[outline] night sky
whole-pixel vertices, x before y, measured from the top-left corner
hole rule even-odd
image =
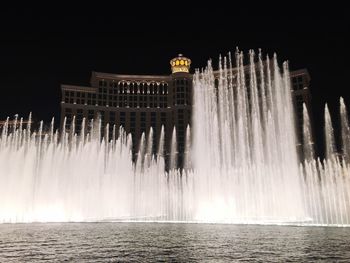
[[[339,95],[343,96],[350,107],[350,83],[348,79],[350,72],[350,43],[348,39],[350,35],[349,8],[331,3],[308,6],[304,3],[280,1],[279,5],[268,6],[263,3],[259,7],[252,2],[245,6],[235,3],[230,6],[211,1],[210,5],[189,6],[185,1],[173,2],[164,1],[164,5],[119,4],[116,0],[113,6],[97,1],[93,4],[88,2],[73,6],[56,6],[51,3],[38,6],[34,5],[2,6],[0,13],[0,89],[0,119],[19,114],[26,117],[31,110],[37,120],[49,121],[53,116],[59,118],[60,96],[60,84],[88,85],[91,71],[131,74],[170,74],[169,60],[180,52],[192,59],[192,69],[204,66],[210,57],[216,61],[219,55],[235,50],[237,46],[244,51],[261,48],[265,54],[277,53],[280,61],[289,60],[291,69],[306,68],[310,71],[316,134],[320,137],[323,124],[323,113],[324,103],[328,102],[332,112],[337,113]]]

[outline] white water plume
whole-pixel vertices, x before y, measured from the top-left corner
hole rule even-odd
[[[349,176],[350,132],[347,112],[343,99],[340,104],[342,149],[340,155],[336,148],[331,117],[327,107],[325,113],[326,158],[322,161],[315,157],[314,142],[308,114],[304,106],[303,147],[305,159],[300,161],[297,155],[294,114],[288,65],[284,63],[281,71],[276,56],[263,58],[261,54],[256,55],[251,50],[246,64],[244,54],[237,50],[233,60],[230,55],[220,58],[218,74],[214,73],[211,61],[202,72],[197,71],[194,75],[193,86],[194,99],[192,128],[187,126],[184,165],[184,170],[176,169],[179,156],[176,139],[176,128],[172,130],[170,153],[166,153],[164,128],[161,129],[156,154],[152,151],[153,139],[153,130],[143,134],[133,163],[131,136],[114,125],[112,135],[108,134],[109,126],[102,132],[100,120],[88,123],[84,118],[79,135],[75,131],[75,119],[70,125],[70,130],[54,131],[54,120],[49,130],[44,132],[42,122],[37,132],[32,131],[30,118],[25,126],[22,119],[11,122],[7,121],[2,128],[0,140],[0,222],[37,222],[98,221],[145,221],[278,224],[350,225],[350,180]],[[164,168],[168,155],[169,171]]]

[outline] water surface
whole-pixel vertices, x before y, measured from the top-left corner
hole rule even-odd
[[[0,224],[0,262],[160,262],[280,262],[308,262],[312,261],[325,262],[350,262],[350,228],[304,227],[275,226],[237,225],[196,224],[136,223],[65,223],[63,224]]]

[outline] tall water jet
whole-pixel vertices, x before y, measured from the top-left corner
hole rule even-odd
[[[176,138],[176,127],[173,128],[171,143],[170,156],[170,170],[176,169],[177,168],[178,158],[177,139]]]
[[[329,111],[327,104],[325,106],[325,127],[324,131],[325,135],[325,157],[326,159],[330,159],[335,158],[336,150],[333,128],[333,127]]]
[[[167,183],[164,174],[164,162],[155,163],[151,162],[147,164],[148,169],[136,170],[131,160],[131,137],[122,132],[116,141],[101,140],[98,129],[91,130],[95,135],[81,133],[78,137],[75,133],[72,137],[70,132],[62,135],[59,142],[57,133],[53,134],[53,125],[48,133],[44,133],[41,124],[38,133],[30,133],[30,122],[25,129],[20,125],[14,132],[9,130],[8,121],[3,129],[0,144],[0,163],[2,168],[0,174],[0,190],[2,194],[0,205],[0,222],[38,222],[117,220],[155,220],[154,217],[163,215],[162,208],[167,202]],[[15,141],[10,142],[16,133]]]
[[[215,85],[213,70],[210,61],[207,67],[202,73],[196,72],[194,79],[194,144],[193,148],[194,156],[194,169],[200,175],[194,179],[199,188],[201,198],[197,200],[198,218],[211,216],[210,220],[216,221],[248,223],[257,222],[280,222],[303,221],[307,219],[303,206],[297,156],[295,144],[293,108],[291,98],[288,68],[285,64],[282,75],[279,70],[276,55],[272,61],[272,68],[265,71],[261,69],[261,63],[255,63],[255,52],[250,52],[249,56],[250,66],[245,66],[243,62],[243,54],[236,51],[236,68],[231,67],[225,58],[220,60],[217,85]],[[259,74],[263,73],[263,78],[268,80],[267,85],[257,81],[257,67]],[[237,72],[236,82],[231,84],[232,71]]]
[[[348,126],[345,105],[341,99],[340,104],[340,113],[342,129],[341,136],[343,151],[343,156],[341,159],[336,150],[334,135],[334,130],[330,113],[327,104],[325,107],[325,160],[316,160],[306,158],[301,168],[304,176],[304,184],[305,206],[308,213],[312,219],[311,223],[323,225],[337,225],[344,226],[350,224],[350,191],[349,162],[345,156],[348,150],[347,137],[347,132]],[[304,117],[304,127],[308,125],[308,117],[305,110]],[[310,133],[308,129],[304,129],[304,138],[309,138]]]
[[[161,161],[163,158],[165,153],[164,149],[165,145],[165,140],[164,129],[164,125],[163,127],[162,125],[161,130],[158,143],[157,146],[158,144],[157,155],[157,161]]]
[[[348,116],[345,104],[343,98],[340,98],[340,113],[341,125],[342,151],[344,161],[348,164],[350,163],[350,131],[348,119]]]
[[[187,171],[192,168],[191,159],[192,154],[191,153],[191,130],[189,124],[186,129],[186,139],[185,144],[184,159],[184,163],[183,167],[185,171]]]
[[[311,125],[307,108],[305,104],[303,104],[303,154],[304,160],[310,161],[314,160],[315,156],[314,149],[314,143],[312,133]]]

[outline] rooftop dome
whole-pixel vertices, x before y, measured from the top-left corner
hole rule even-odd
[[[181,54],[178,54],[178,56],[174,58],[170,61],[172,73],[183,72],[189,73],[190,63],[191,65],[191,61],[190,59],[185,57]]]

